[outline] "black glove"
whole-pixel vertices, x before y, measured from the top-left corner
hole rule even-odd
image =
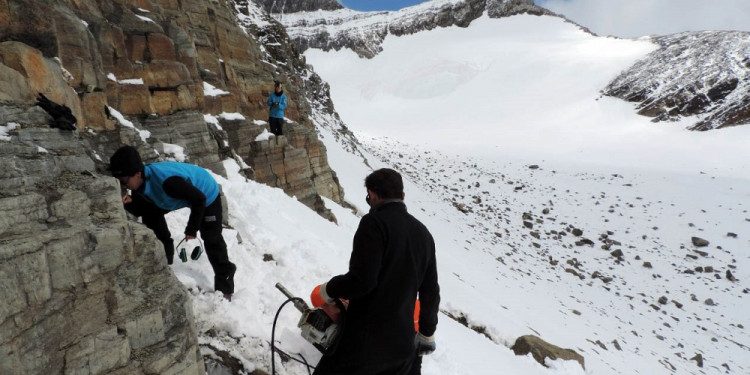
[[[272,107],[276,107],[280,104],[277,102],[273,102],[272,105]]]
[[[431,354],[436,348],[436,344],[434,340],[434,335],[427,337],[423,335],[418,331],[415,337],[415,343],[416,351],[417,355],[422,356]]]

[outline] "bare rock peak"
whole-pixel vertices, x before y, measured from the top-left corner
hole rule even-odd
[[[336,10],[345,8],[336,0],[252,0],[268,12],[273,14],[284,13],[291,13],[322,10]]]
[[[605,95],[617,97],[632,102],[639,103],[637,107],[639,114],[653,118],[652,122],[675,121],[688,117],[697,119],[689,129],[703,131],[750,123],[750,58],[750,33],[735,31],[704,31],[652,37],[653,42],[659,45],[658,49],[652,52],[615,78],[603,91]]]

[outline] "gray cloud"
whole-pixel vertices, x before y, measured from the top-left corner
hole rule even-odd
[[[750,31],[750,0],[535,0],[536,4],[561,14],[600,35],[611,35],[628,38],[655,34],[662,35],[688,31],[711,30],[731,30]]]

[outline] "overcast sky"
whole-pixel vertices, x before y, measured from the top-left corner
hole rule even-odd
[[[750,31],[750,0],[533,0],[539,5],[561,14],[601,35],[613,35],[621,37],[635,37],[653,34],[670,34],[685,31],[712,30],[733,30]],[[345,6],[352,9],[364,11],[373,10],[394,10],[420,3],[426,0],[338,0]]]
[[[601,35],[613,35],[621,37],[634,37],[653,34],[670,34],[686,31],[709,30],[735,30],[750,31],[750,0],[534,0],[537,4],[561,14]]]

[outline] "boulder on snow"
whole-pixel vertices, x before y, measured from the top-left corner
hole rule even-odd
[[[693,357],[689,359],[691,360],[695,360],[697,365],[697,366],[702,368],[704,363],[703,359],[702,354],[698,353]]]
[[[726,272],[725,274],[727,279],[733,282],[737,281],[737,280],[734,276],[730,270],[726,270]]]
[[[578,361],[581,366],[585,369],[584,357],[573,350],[559,347],[549,343],[534,335],[526,335],[518,338],[511,348],[516,355],[528,355],[530,352],[535,360],[546,367],[545,361],[546,357],[552,360],[558,359]]]
[[[699,237],[692,237],[691,240],[693,245],[697,247],[704,247],[709,245],[709,241]]]

